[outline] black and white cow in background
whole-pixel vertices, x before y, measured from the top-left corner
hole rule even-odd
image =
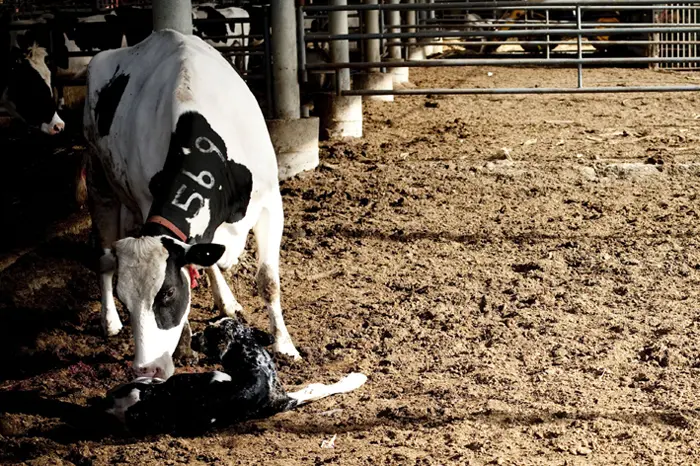
[[[170,433],[189,435],[201,434],[213,428],[226,427],[245,420],[265,418],[281,412],[290,410],[312,401],[358,389],[368,378],[362,373],[352,373],[332,385],[312,384],[296,392],[286,392],[280,382],[273,360],[265,347],[271,345],[274,339],[270,334],[247,326],[236,319],[226,317],[210,325],[202,332],[192,336],[192,349],[205,354],[212,362],[223,365],[223,372],[176,374],[166,381],[150,378],[140,378],[111,390],[102,404],[102,408],[119,419],[131,433],[140,435]]]
[[[78,79],[84,76],[91,57],[70,57],[69,52],[93,51],[124,46],[123,35],[116,28],[115,24],[105,22],[105,18],[111,15],[97,15],[81,18],[74,15],[48,14],[36,19],[12,22],[13,29],[9,31],[10,17],[4,17],[0,26],[0,34],[3,38],[2,49],[0,53],[0,93],[2,97],[2,105],[14,116],[26,121],[30,126],[37,127],[47,134],[53,135],[63,131],[65,124],[57,112],[63,101],[63,88],[59,86],[57,90],[58,95],[54,97],[53,91],[52,74],[60,78]],[[51,56],[47,51],[51,46]],[[56,97],[60,103],[57,107]],[[52,67],[56,73],[50,72]]]
[[[215,47],[227,46],[228,47],[245,47],[248,45],[251,25],[250,24],[250,17],[247,11],[241,8],[234,7],[218,8],[216,4],[201,4],[193,7],[193,19],[227,19],[240,18],[245,20],[245,22],[225,23],[227,22],[218,22],[195,24],[193,33],[201,37],[211,45]],[[232,62],[239,72],[244,72],[248,70],[249,57],[246,53],[245,55],[232,55]],[[229,36],[240,36],[238,37],[227,37]]]
[[[91,56],[68,56],[72,52],[94,52],[134,45],[148,37],[152,31],[152,9],[125,6],[117,8],[110,13],[81,17],[71,13],[59,13],[47,14],[32,20],[12,21],[13,29],[8,30],[12,15],[4,15],[0,21],[0,104],[14,116],[51,135],[61,132],[66,125],[58,113],[63,104],[63,87],[54,85],[52,77],[64,79],[82,79],[85,75]],[[247,46],[250,30],[250,22],[230,24],[222,23],[200,24],[194,34],[213,38],[207,41],[215,46]],[[193,18],[250,18],[246,11],[237,7],[215,8],[215,4],[204,4],[193,8]],[[243,73],[248,68],[248,55],[238,57],[231,62]],[[218,39],[216,37],[241,34],[241,38]],[[20,29],[25,24],[28,29]],[[54,87],[57,93],[54,97]]]
[[[276,158],[262,112],[244,81],[216,50],[199,38],[167,30],[156,32],[135,46],[96,54],[89,66],[84,128],[91,152],[88,165],[89,208],[103,254],[100,260],[100,283],[102,299],[102,324],[107,335],[116,335],[122,326],[114,301],[112,279],[117,272],[117,294],[130,313],[135,345],[134,371],[141,376],[169,377],[174,372],[172,356],[182,335],[186,344],[191,296],[187,266],[204,267],[211,283],[215,302],[222,314],[233,315],[241,309],[221,273],[237,263],[251,228],[255,235],[258,253],[257,286],[269,314],[275,350],[299,359],[284,322],[280,301],[279,252],[284,220]]]

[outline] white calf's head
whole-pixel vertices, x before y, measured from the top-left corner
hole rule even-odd
[[[135,348],[134,370],[138,376],[168,378],[174,371],[172,355],[176,348],[189,312],[191,299],[189,274],[184,266],[191,265],[207,267],[216,263],[225,251],[225,247],[217,244],[200,244],[191,246],[167,236],[146,236],[138,238],[130,237],[118,241],[114,247],[117,260],[117,295],[130,312]]]

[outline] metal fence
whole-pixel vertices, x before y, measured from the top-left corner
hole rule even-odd
[[[243,27],[239,28],[241,32],[206,38],[224,42],[231,39],[241,42],[245,41],[248,45],[215,45],[213,46],[233,63],[235,57],[249,57],[248,70],[236,69],[254,93],[267,115],[271,116],[274,103],[271,88],[272,82],[269,17],[269,4],[257,2],[255,6],[248,9],[249,15],[254,7],[258,12],[252,16],[261,21],[254,27],[252,18],[231,18],[193,19],[194,27],[224,23],[231,25],[231,30],[237,25],[251,25],[250,33],[246,34]],[[150,1],[138,0],[99,0],[52,2],[29,2],[22,0],[0,0],[0,9],[10,9],[16,19],[7,26],[12,32],[47,26],[47,24],[33,21],[37,16],[58,11],[75,14],[79,17],[98,14],[108,14],[118,7],[130,6],[147,9],[151,7]],[[55,86],[77,86],[85,84],[85,78],[73,79],[54,76],[53,81]],[[69,57],[80,57],[93,56],[102,51],[94,49],[67,53]],[[107,24],[102,21],[91,22],[89,26],[98,29],[100,24]],[[49,43],[48,50],[51,55],[56,44]],[[200,2],[193,2],[194,7]]]
[[[690,70],[698,68],[698,37],[696,32],[677,32],[663,32],[655,35],[655,43],[652,52],[654,56],[664,58],[675,57],[688,58],[686,62],[661,62],[656,65],[657,68]],[[697,9],[692,8],[692,4],[682,3],[684,4],[671,4],[666,8],[654,11],[653,19],[655,24],[683,24],[698,25],[699,18]]]
[[[416,2],[412,0],[408,3],[301,6],[299,15],[302,19],[319,12],[380,10],[382,19],[391,12],[412,13],[418,20],[403,22],[399,27],[382,24],[379,33],[353,32],[337,34],[299,30],[299,49],[303,51],[308,43],[380,40],[385,51],[390,47],[401,47],[404,60],[372,62],[363,59],[337,63],[302,63],[305,73],[347,70],[389,69],[395,67],[437,67],[482,65],[495,66],[567,66],[577,68],[577,86],[564,88],[501,88],[362,90],[336,88],[341,95],[449,94],[513,94],[698,91],[700,86],[640,86],[584,87],[584,66],[649,66],[661,68],[694,68],[697,64],[697,34],[700,28],[696,21],[700,0],[681,3],[666,3],[655,0],[554,0],[535,3],[523,1],[458,2],[441,0]],[[411,49],[433,45],[464,48],[462,56],[451,58],[408,60]]]

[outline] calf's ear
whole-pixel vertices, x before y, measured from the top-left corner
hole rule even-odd
[[[215,264],[223,255],[225,251],[225,246],[218,244],[210,243],[208,244],[196,244],[188,248],[184,258],[186,264],[191,264],[203,267],[209,267]]]

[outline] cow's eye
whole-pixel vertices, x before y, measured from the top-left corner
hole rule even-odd
[[[160,292],[160,301],[166,303],[172,299],[174,295],[175,291],[175,289],[171,287],[167,289]]]

